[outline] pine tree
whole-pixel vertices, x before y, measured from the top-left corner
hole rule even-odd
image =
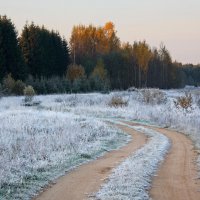
[[[70,62],[69,57],[69,50],[68,45],[65,39],[61,38],[58,32],[52,31],[47,30],[44,26],[42,27],[37,26],[33,23],[29,25],[27,24],[25,25],[20,38],[20,45],[27,65],[29,70],[29,74],[35,77],[42,77],[63,76],[65,73],[66,69]]]
[[[26,66],[24,62],[22,54],[20,49],[19,46],[17,38],[17,32],[13,23],[5,16],[0,16],[0,81],[4,77],[10,73],[11,73],[14,78],[17,79],[25,79],[26,75]]]

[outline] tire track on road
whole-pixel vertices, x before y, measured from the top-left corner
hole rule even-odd
[[[178,132],[166,129],[143,125],[137,123],[123,122],[129,125],[138,125],[146,127],[155,130],[168,137],[171,141],[172,145],[170,150],[165,160],[162,164],[155,177],[152,183],[152,187],[150,191],[150,195],[153,200],[200,200],[200,180],[196,178],[198,177],[197,167],[196,163],[197,155],[194,150],[194,147],[191,140],[183,134]]]
[[[111,170],[117,166],[137,150],[146,144],[148,138],[143,134],[123,125],[116,125],[116,126],[132,136],[133,140],[131,141],[125,146],[118,150],[112,151],[106,154],[102,157],[94,161],[92,161],[79,167],[70,173],[60,178],[56,182],[56,184],[49,187],[44,191],[37,197],[32,200],[82,200],[87,199],[89,194],[96,193],[104,182],[111,172]]]

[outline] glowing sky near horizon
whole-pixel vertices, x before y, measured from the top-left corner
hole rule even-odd
[[[171,53],[173,59],[185,63],[200,63],[200,0],[81,0],[0,0],[0,15],[7,15],[14,22],[19,33],[20,33],[26,21],[30,22],[33,21],[39,25],[44,25],[48,28],[57,30],[69,40],[73,25],[84,24],[104,25],[105,22],[110,21],[114,22],[120,38],[122,42],[128,42],[133,43],[133,41],[145,39],[152,47],[159,47],[160,42],[163,42]]]

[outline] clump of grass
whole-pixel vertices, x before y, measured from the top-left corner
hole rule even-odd
[[[128,106],[128,101],[123,99],[122,97],[118,96],[113,96],[108,104],[110,107],[116,107],[114,108],[120,107],[124,107]]]
[[[26,88],[25,86],[24,92],[25,98],[25,102],[32,102],[33,98],[34,98],[35,92],[34,88],[31,86],[27,86]]]
[[[81,157],[87,159],[91,159],[92,158],[91,155],[87,154],[81,154]]]
[[[158,89],[150,88],[152,89],[142,89],[139,91],[143,102],[147,104],[151,104],[152,105],[165,103],[167,99],[165,93],[162,91]]]
[[[192,97],[191,93],[185,93],[185,95],[177,98],[178,99],[174,101],[174,103],[176,107],[176,108],[180,110],[180,109],[187,113],[192,111],[193,100]]]
[[[39,101],[33,101],[35,94],[36,94],[34,88],[31,86],[27,86],[26,88],[25,86],[24,93],[25,98],[23,100],[22,105],[25,106],[36,106],[40,105],[41,102]]]

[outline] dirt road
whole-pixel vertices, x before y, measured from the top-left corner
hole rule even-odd
[[[144,126],[157,131],[167,136],[171,140],[172,144],[171,148],[165,160],[162,164],[152,183],[152,188],[150,191],[150,195],[153,200],[200,200],[200,182],[197,178],[197,170],[195,162],[196,156],[192,143],[187,137],[180,133],[166,129]],[[126,158],[135,151],[140,148],[146,143],[147,139],[144,135],[133,130],[125,126],[119,125],[118,127],[124,131],[132,135],[134,138],[128,145],[116,151],[109,152],[103,157],[95,161],[89,163],[78,168],[72,172],[58,179],[56,184],[49,188],[38,196],[35,200],[82,200],[87,199],[88,195],[98,191],[101,185],[111,172],[111,170],[122,162]],[[123,122],[132,125],[139,125],[139,124]]]
[[[68,174],[62,177],[56,181],[57,183],[51,187],[48,188],[36,198],[33,200],[82,200],[87,199],[88,195],[94,192],[97,192],[100,187],[111,172],[111,170],[121,163],[125,159],[135,151],[140,148],[145,144],[147,139],[144,135],[124,126],[120,125],[118,127],[125,131],[133,136],[133,140],[126,146],[118,150],[110,152],[101,158],[97,160],[81,166],[75,170]]]
[[[175,131],[160,128],[156,128],[145,126],[155,130],[167,136],[172,142],[172,146],[166,158],[153,181],[152,188],[150,192],[150,195],[153,200],[200,200],[200,181],[197,177],[197,167],[195,163],[197,156],[193,148],[192,141],[184,135]],[[127,123],[130,125],[139,125],[134,123]]]
[[[197,166],[195,165],[196,155],[194,151],[192,143],[187,137],[182,134],[172,131],[161,129],[155,129],[157,130],[171,139],[172,143],[172,147],[165,161],[158,172],[158,176],[153,180],[152,188],[150,192],[151,196],[154,200],[200,200],[200,182],[197,178]]]

